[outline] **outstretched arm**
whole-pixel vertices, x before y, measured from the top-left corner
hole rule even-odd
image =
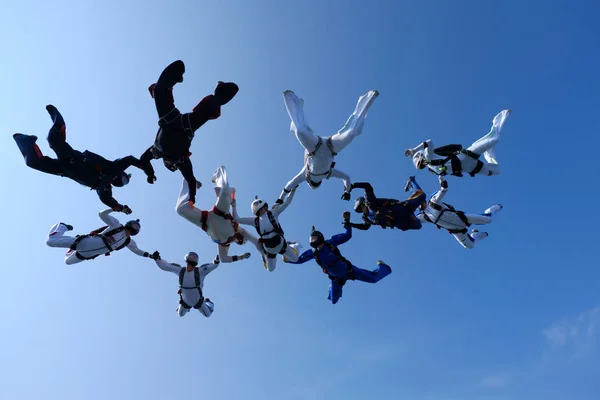
[[[440,184],[440,190],[435,193],[430,199],[430,201],[437,204],[441,204],[442,202],[442,198],[446,195],[448,188],[448,184],[447,182],[442,175],[438,175],[438,179]]]
[[[241,255],[239,255],[229,256],[229,246],[220,246],[219,244],[218,249],[218,256],[220,260],[220,262],[225,263],[229,263],[238,261],[246,259],[250,257],[250,253],[245,253]]]
[[[124,206],[119,203],[113,196],[111,187],[108,185],[104,187],[96,190],[98,196],[102,203],[110,207],[112,211],[123,211]]]
[[[328,241],[334,246],[338,246],[345,243],[351,239],[352,237],[352,227],[348,223],[346,226],[346,232],[332,236]]]
[[[134,166],[143,169],[141,165],[141,161],[135,157],[131,155],[121,158],[119,158],[113,161],[113,166],[116,172],[119,173],[124,171],[131,166]]]
[[[295,264],[302,264],[306,262],[314,259],[314,255],[313,251],[310,249],[304,252],[298,259],[298,260],[293,262],[288,260],[289,261],[285,261],[286,263]]]
[[[281,205],[272,211],[273,215],[277,217],[287,208],[292,201],[296,191],[296,188],[292,188],[290,192]]]
[[[193,166],[191,161],[189,157],[186,157],[184,162],[178,167],[187,182],[189,187],[189,196],[190,202],[195,203],[195,198],[197,187],[197,182],[193,172]]]
[[[108,225],[109,229],[112,229],[117,227],[121,225],[120,221],[114,217],[110,215],[114,210],[110,208],[109,209],[101,210],[103,211],[99,212],[99,216],[102,221]]]
[[[278,206],[282,204],[284,199],[291,191],[293,189],[297,188],[302,182],[306,180],[306,166],[304,166],[298,174],[291,180],[287,183],[280,195],[273,206],[273,209]]]
[[[218,267],[220,262],[217,259],[216,262],[206,264],[199,267],[201,275],[205,276],[209,274],[209,273],[213,271]]]
[[[162,259],[158,259],[160,260],[155,260],[156,263],[159,268],[164,271],[173,273],[177,275],[179,275],[180,272],[182,267],[175,265],[172,264]]]
[[[149,253],[138,248],[137,244],[136,243],[132,238],[129,243],[126,247],[131,251],[137,255],[142,257],[151,258],[155,259],[156,261],[159,257],[159,255],[158,251],[156,251],[152,254]]]
[[[374,192],[373,188],[371,184],[367,182],[356,182],[352,184],[351,189],[363,189],[365,192],[365,197],[368,203],[369,202],[374,202],[377,198],[374,193]]]
[[[151,160],[155,158],[152,153],[152,146],[144,152],[140,158],[140,168],[144,171],[147,176],[147,181],[153,184],[156,179],[154,170],[151,164]]]
[[[239,215],[237,211],[237,204],[235,199],[231,201],[232,211],[232,215],[234,220],[240,224],[252,226],[254,226],[255,217],[239,217]]]
[[[349,176],[349,175],[339,169],[333,168],[331,172],[331,177],[337,178],[343,180],[344,186],[344,193],[349,193],[351,190],[351,185],[352,187],[351,180]],[[349,201],[350,197],[348,196],[343,196],[348,198]]]

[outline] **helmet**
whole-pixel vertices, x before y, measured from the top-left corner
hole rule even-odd
[[[360,213],[363,211],[360,208],[364,205],[366,201],[364,197],[360,196],[362,197],[359,197],[355,200],[354,207],[355,212]]]
[[[141,228],[141,226],[139,222],[139,219],[135,219],[137,220],[132,220],[128,221],[125,225],[125,229],[126,229],[130,231],[132,236],[134,236],[138,234]]]
[[[268,204],[263,201],[256,196],[255,195],[255,199],[251,204],[251,208],[252,212],[254,215],[258,215],[258,212],[264,207],[268,207]]]
[[[325,242],[323,234],[319,231],[315,230],[314,225],[313,227],[311,233],[309,237],[309,242],[311,247],[316,248],[321,244]]]
[[[122,187],[128,184],[130,180],[131,176],[132,175],[127,173],[123,172],[120,175],[115,177],[111,182],[113,186],[118,187]]]
[[[422,151],[418,151],[414,153],[412,160],[415,167],[418,170],[425,168],[425,165],[421,166],[422,161],[425,161],[423,152]]]
[[[199,257],[197,253],[193,252],[188,252],[185,256],[184,258],[186,262],[187,263],[191,265],[196,266],[198,263]]]

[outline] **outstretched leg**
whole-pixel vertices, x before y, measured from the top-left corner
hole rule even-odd
[[[357,267],[353,265],[353,273],[355,279],[363,282],[371,283],[375,283],[379,281],[387,276],[392,273],[391,269],[388,265],[381,261],[378,261],[378,265],[376,269],[372,271],[365,270]]]
[[[53,124],[49,131],[47,138],[50,147],[60,159],[67,159],[75,156],[73,148],[66,142],[66,125],[62,116],[55,106],[47,104],[46,109],[50,116],[53,122]]]
[[[295,242],[288,242],[288,244],[287,248],[285,252],[282,256],[283,261],[286,262],[295,262],[298,260],[299,256],[299,251],[302,247],[301,243]]]
[[[318,137],[313,132],[306,120],[303,109],[304,101],[300,98],[291,90],[288,90],[283,93],[285,106],[291,121],[290,131],[295,134],[297,139],[306,151],[310,152],[314,151],[318,142]]]
[[[165,68],[159,77],[158,81],[154,84],[150,86],[149,91],[154,99],[159,119],[165,118],[165,122],[170,122],[170,116],[176,117],[181,113],[174,107],[173,88],[174,85],[183,81],[183,75],[185,72],[185,66],[182,60],[177,60]]]
[[[490,235],[486,232],[480,232],[476,230],[472,230],[471,234],[465,233],[460,233],[452,234],[455,238],[464,248],[468,249],[472,249],[475,245],[475,243],[488,237]]]
[[[331,136],[332,145],[333,145],[334,152],[338,153],[351,143],[353,139],[362,133],[365,120],[367,117],[369,108],[380,93],[376,90],[372,90],[360,97],[353,113],[347,120],[344,126],[335,134]]]
[[[494,117],[492,126],[490,132],[472,144],[468,149],[478,155],[483,155],[488,164],[498,164],[496,159],[494,147],[498,142],[500,138],[503,126],[511,110],[505,109],[499,113]],[[489,175],[483,171],[479,174]]]
[[[343,291],[343,285],[339,283],[336,281],[331,281],[331,283],[329,287],[329,291],[328,298],[332,303],[332,304],[336,304],[341,297],[342,297]]]
[[[51,247],[64,248],[70,248],[75,241],[75,238],[70,236],[64,236],[65,232],[69,231],[71,227],[63,223],[57,223],[52,226],[49,232],[46,242],[47,246]]]
[[[213,313],[214,309],[214,303],[207,298],[203,303],[199,309],[198,307],[198,311],[203,315],[208,318]]]
[[[179,196],[177,201],[176,208],[176,212],[181,216],[198,227],[202,228],[201,220],[202,212],[200,209],[195,208],[193,204],[190,201],[189,190],[189,186],[186,180],[183,178],[181,188]]]
[[[225,166],[221,166],[213,173],[212,181],[215,185],[215,191],[217,195],[217,200],[215,204],[216,208],[225,213],[230,213],[230,208],[231,202],[234,198],[235,194],[235,189],[230,187],[227,176],[227,172]]]
[[[24,158],[26,165],[31,168],[46,173],[60,176],[64,176],[60,161],[43,155],[36,143],[37,137],[18,133],[13,135],[13,137],[18,147]]]
[[[492,217],[503,208],[501,204],[496,204],[485,210],[483,214],[465,214],[465,215],[470,223],[476,225],[481,225],[488,224],[492,222]]]

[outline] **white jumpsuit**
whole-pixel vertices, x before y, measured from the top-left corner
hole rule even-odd
[[[495,147],[500,139],[503,126],[511,110],[505,109],[499,113],[494,117],[491,129],[487,134],[472,144],[467,150],[479,155],[483,155],[485,160],[482,168],[476,175],[491,176],[500,174],[500,168],[495,155]],[[408,151],[412,154],[414,162],[421,157],[428,161],[442,159],[446,158],[433,153],[435,148],[432,141],[428,139],[426,142],[426,146],[422,143],[416,147]],[[462,153],[456,156],[460,161],[463,173],[469,173],[474,170],[477,165],[477,160]],[[428,164],[427,167],[436,174],[440,174],[442,166],[433,166]],[[446,164],[447,170],[452,171],[449,160]]]
[[[289,191],[305,181],[315,190],[323,180],[332,177],[343,180],[345,193],[349,192],[351,184],[350,176],[336,168],[332,168],[335,155],[338,154],[358,136],[362,133],[364,123],[370,107],[379,94],[377,90],[372,90],[360,97],[354,111],[345,124],[338,132],[328,137],[320,137],[314,134],[306,120],[303,109],[304,101],[289,89],[283,93],[286,108],[291,121],[290,131],[294,134],[305,150],[304,165],[301,170],[285,187],[279,198],[283,200]],[[321,144],[315,153],[320,138]],[[327,144],[329,138],[332,148]],[[309,154],[315,152],[314,156]]]
[[[165,271],[174,273],[179,277],[181,269],[186,269],[183,279],[183,286],[186,287],[181,289],[181,296],[183,300],[187,305],[194,306],[200,299],[200,292],[194,287],[196,286],[194,270],[190,272],[184,267],[182,267],[177,264],[172,264],[162,259],[155,261],[159,268]],[[204,288],[203,287],[204,278],[218,267],[217,262],[203,265],[197,267],[200,272],[200,289]],[[208,299],[206,297],[202,304],[198,309],[199,312],[206,317],[210,316],[214,310],[214,304]],[[181,318],[190,310],[180,304],[178,305],[177,312]]]
[[[126,234],[124,230],[108,237],[107,238],[112,249],[107,248],[101,236],[89,236],[80,240],[76,248],[76,251],[70,250],[70,248],[77,238],[64,235],[68,228],[63,223],[56,223],[51,228],[46,243],[49,247],[65,248],[69,249],[66,253],[65,264],[70,265],[84,261],[76,256],[77,252],[87,258],[99,255],[105,254],[122,245],[127,238]],[[114,211],[110,208],[100,212],[99,216],[102,221],[108,225],[100,234],[119,227],[122,225],[114,216],[108,215]],[[140,256],[147,256],[148,253],[138,248],[134,240],[130,237],[130,241],[126,247],[134,253]]]
[[[238,226],[236,222],[218,215],[212,210],[216,209],[222,213],[229,214],[231,203],[235,196],[235,188],[230,187],[228,181],[225,166],[220,166],[213,175],[212,182],[215,183],[215,191],[217,196],[217,200],[213,209],[208,212],[206,223],[206,232],[213,242],[218,244],[218,252],[220,261],[226,263],[235,261],[236,259],[229,255],[229,244],[235,240],[236,233],[240,235],[246,240],[250,241],[259,251],[261,255],[263,252],[262,248],[259,244],[257,238]],[[189,187],[186,180],[183,178],[181,189],[176,206],[177,213],[184,218],[198,227],[202,228],[202,210],[195,208],[194,204],[189,201]],[[246,253],[243,258],[248,258],[250,254]]]
[[[266,240],[276,237],[279,233],[273,232],[274,228],[266,212],[263,215],[259,216],[259,226],[261,239]],[[293,262],[297,261],[299,254],[299,250],[302,246],[296,242],[287,242],[287,247],[285,251],[282,255],[284,262]],[[256,217],[239,217],[235,203],[232,203],[232,212],[234,220],[241,224],[256,227],[255,222]],[[292,190],[283,203],[278,207],[271,211],[276,222],[279,223],[278,217],[288,206],[291,202],[296,190]],[[264,267],[270,272],[275,270],[277,263],[277,257],[269,257],[265,254],[263,257]],[[285,239],[282,237],[278,245],[272,248],[265,246],[265,252],[272,255],[277,255],[282,250]]]
[[[441,183],[446,181],[442,176],[438,176],[441,186],[440,190],[431,197],[425,210],[417,214],[417,218],[424,223],[429,222],[435,222],[436,225],[447,230],[466,230],[467,226],[463,220],[458,215],[458,214],[445,204],[442,200],[447,192],[447,185]],[[485,210],[484,214],[464,214],[468,222],[473,225],[482,225],[492,223],[492,216],[502,209],[502,205],[494,205]],[[464,248],[469,249],[473,248],[476,242],[489,236],[488,232],[477,232],[452,233],[456,239]],[[432,204],[439,206],[442,210],[435,209]],[[426,214],[427,220],[423,214]]]

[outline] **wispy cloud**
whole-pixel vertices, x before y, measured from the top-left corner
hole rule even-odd
[[[508,374],[498,374],[492,375],[483,378],[478,387],[485,388],[503,388],[507,386],[509,379]]]
[[[554,323],[549,327],[543,330],[542,333],[551,349],[562,349],[566,350],[570,349],[574,354],[583,354],[588,353],[594,350],[596,344],[598,332],[600,328],[600,306],[582,313],[574,318],[564,318]]]

